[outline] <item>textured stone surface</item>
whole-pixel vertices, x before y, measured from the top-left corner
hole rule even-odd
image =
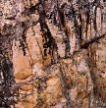
[[[2,108],[8,108],[13,105],[17,108],[106,108],[106,68],[105,64],[106,60],[106,29],[104,25],[103,12],[104,12],[103,5],[104,4],[102,0],[39,0],[1,0],[0,3],[0,87],[0,104]]]

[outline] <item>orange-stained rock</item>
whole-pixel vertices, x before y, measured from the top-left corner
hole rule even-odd
[[[33,89],[33,85],[29,84],[31,85],[27,84],[22,86],[21,87],[20,89],[24,91],[32,90]]]
[[[49,78],[49,80],[47,82],[47,88],[42,95],[44,100],[45,100],[48,105],[55,104],[59,101],[60,101],[60,99],[62,95],[62,87],[60,79],[57,77],[53,77]]]
[[[16,108],[106,108],[106,83],[105,60],[106,56],[105,51],[106,41],[106,31],[104,25],[105,25],[103,17],[104,11],[103,6],[103,0],[95,0],[94,4],[90,3],[94,0],[77,0],[1,0],[0,3],[0,95],[3,99],[0,98],[0,108],[2,108],[15,105]],[[4,107],[4,101],[6,105]],[[15,104],[14,99],[16,102]]]
[[[14,66],[15,72],[14,74],[16,79],[23,80],[29,77],[32,73],[31,69],[30,60],[28,56],[24,56],[22,50],[21,52],[21,48],[20,50],[18,46],[16,42],[16,47],[14,44],[13,52],[14,56],[13,57]]]

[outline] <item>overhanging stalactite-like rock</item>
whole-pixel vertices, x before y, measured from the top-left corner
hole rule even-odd
[[[0,3],[0,107],[5,108],[9,108],[13,107],[20,108],[106,108],[106,87],[105,56],[106,35],[105,20],[105,4],[103,0],[7,0],[1,0]]]

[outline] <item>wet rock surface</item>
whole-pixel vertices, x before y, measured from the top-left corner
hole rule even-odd
[[[106,58],[105,60],[106,33],[104,11],[104,4],[102,0],[1,0],[0,3],[0,107],[3,108],[61,108],[106,108],[106,70],[105,66]]]

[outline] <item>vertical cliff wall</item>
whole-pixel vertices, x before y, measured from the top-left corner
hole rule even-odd
[[[0,106],[3,108],[13,108],[11,107],[20,108],[106,108],[106,68],[105,64],[106,60],[106,42],[105,9],[105,5],[104,1],[100,0],[1,0],[0,3]]]

